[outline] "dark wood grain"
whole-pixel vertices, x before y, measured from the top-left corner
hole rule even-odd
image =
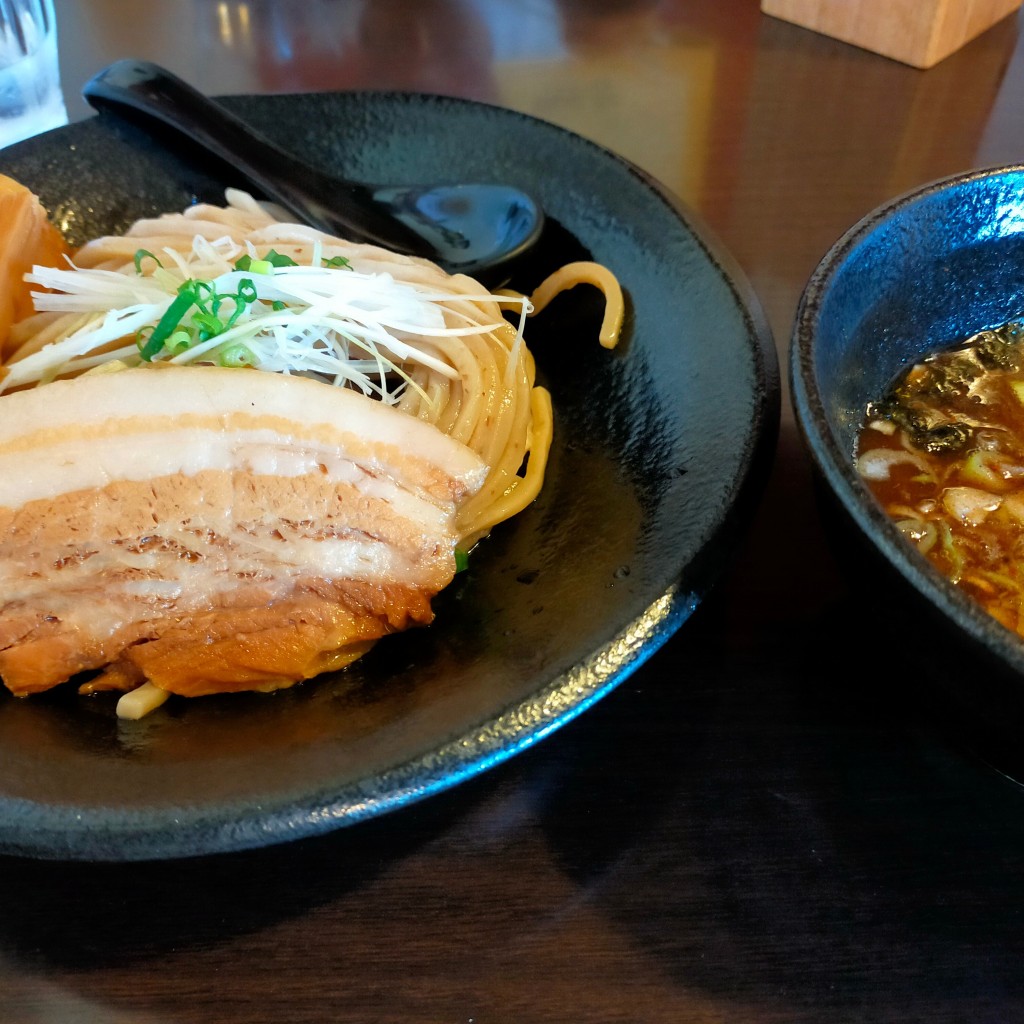
[[[684,630],[617,691],[578,720],[496,771],[413,808],[327,837],[250,853],[169,863],[119,866],[0,861],[0,1019],[21,1022],[631,1022],[1012,1021],[1023,1017],[1024,797],[937,715],[924,681],[853,595],[828,545],[794,422],[786,404],[775,469],[759,514],[729,573]],[[539,0],[192,2],[125,7],[114,0],[59,1],[63,76],[73,118],[87,113],[75,94],[92,71],[122,55],[158,59],[211,93],[369,87],[424,89],[491,100],[557,121],[619,150],[678,191],[738,258],[762,300],[783,357],[799,293],[816,262],[844,229],[885,199],[944,174],[1023,158],[1024,54],[1013,17],[926,73],[761,16],[755,0]]]

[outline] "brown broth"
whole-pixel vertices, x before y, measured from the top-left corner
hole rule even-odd
[[[903,373],[882,401],[870,405],[857,442],[857,467],[868,486],[905,535],[951,581],[973,597],[1000,622],[1024,636],[1024,326],[1011,324],[994,331],[981,332],[953,350],[934,355]]]

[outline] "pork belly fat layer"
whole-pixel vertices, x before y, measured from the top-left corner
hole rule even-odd
[[[471,450],[427,424],[359,394],[305,379],[255,371],[219,368],[156,366],[55,382],[44,387],[5,395],[0,402],[0,470],[6,475],[1,496],[6,507],[116,480],[143,480],[173,472],[195,473],[204,468],[235,468],[244,460],[253,471],[293,476],[339,457],[357,462],[367,473],[397,479],[408,489],[442,501],[458,501],[481,486],[487,469]]]
[[[160,668],[159,685],[189,693],[286,684],[334,662],[323,655],[429,618],[429,599],[452,579],[457,504],[482,484],[487,469],[474,454],[433,427],[364,397],[311,381],[252,371],[205,368],[138,369],[62,382],[0,398],[0,677],[19,694],[46,689],[83,670],[129,664],[110,677],[135,680]],[[277,657],[270,677],[251,668],[259,636],[301,635],[289,667]],[[197,647],[217,652],[205,679]],[[174,643],[160,643],[161,658],[149,657],[146,646],[173,635]],[[232,658],[238,665],[237,685],[231,684]]]

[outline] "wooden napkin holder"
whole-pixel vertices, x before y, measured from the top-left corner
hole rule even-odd
[[[767,14],[919,68],[931,67],[1019,8],[1024,0],[761,0],[761,10]]]

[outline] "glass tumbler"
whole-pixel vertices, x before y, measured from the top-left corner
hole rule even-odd
[[[57,51],[57,32],[52,0],[0,0],[0,148],[66,123],[68,119],[60,84]]]

